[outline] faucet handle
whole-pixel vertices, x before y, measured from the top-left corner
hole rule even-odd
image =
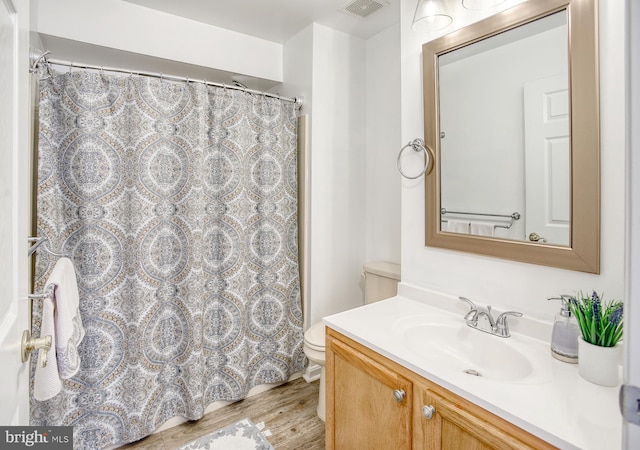
[[[498,317],[496,321],[496,325],[502,325],[500,326],[506,325],[506,320],[508,315],[509,316],[521,317],[524,315],[520,312],[514,311],[507,311],[502,313],[498,316]]]
[[[459,297],[459,300],[465,302],[469,305],[470,309],[465,315],[464,318],[467,321],[477,321],[477,317],[478,313],[477,310],[477,306],[470,300],[464,297]]]
[[[458,299],[465,302],[469,305],[471,311],[477,309],[476,305],[470,300],[467,298],[460,296]]]
[[[509,337],[510,335],[507,322],[507,316],[511,316],[520,317],[523,315],[521,312],[513,311],[507,311],[500,314],[496,320],[495,329],[496,334],[502,337]]]

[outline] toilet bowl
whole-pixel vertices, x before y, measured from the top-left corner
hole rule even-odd
[[[375,261],[364,264],[365,292],[365,304],[367,304],[387,298],[397,295],[397,285],[400,280],[400,265],[383,261]],[[311,363],[315,363],[321,368],[318,405],[317,410],[317,414],[321,420],[325,421],[325,328],[324,323],[320,322],[311,326],[304,334],[304,342],[303,351]]]
[[[310,362],[317,364],[321,368],[319,392],[319,397],[317,409],[317,413],[320,419],[325,420],[325,335],[325,327],[323,323],[319,322],[310,327],[304,334],[304,345],[303,350]]]

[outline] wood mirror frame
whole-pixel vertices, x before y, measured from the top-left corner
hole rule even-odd
[[[536,0],[523,3],[476,23],[446,35],[423,45],[424,115],[425,144],[430,147],[435,156],[435,169],[425,179],[425,201],[426,246],[475,253],[518,261],[599,274],[600,248],[600,159],[597,0]],[[568,246],[554,245],[446,232],[441,231],[441,196],[439,100],[438,95],[438,56],[562,10],[567,10],[570,107],[570,156],[571,160],[570,241]]]

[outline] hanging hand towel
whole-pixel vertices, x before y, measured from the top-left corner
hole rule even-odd
[[[56,357],[56,347],[54,318],[53,289],[45,289],[45,292],[49,292],[51,296],[46,296],[42,301],[42,319],[40,331],[40,336],[51,336],[51,346],[47,354],[47,365],[41,368],[39,358],[36,367],[34,377],[34,386],[33,395],[36,400],[43,401],[50,399],[60,392],[62,385],[59,375]],[[37,354],[34,351],[32,358]],[[41,349],[37,352],[45,351]]]
[[[472,235],[489,236],[493,237],[495,234],[495,224],[491,223],[475,222],[470,222],[470,232]]]
[[[41,336],[52,335],[52,346],[48,354],[48,363],[44,369],[37,364],[34,380],[34,398],[42,401],[51,398],[59,393],[62,387],[61,379],[69,379],[78,372],[80,365],[78,346],[84,336],[84,331],[81,320],[79,308],[79,295],[74,267],[71,261],[67,258],[59,258],[47,281],[46,286],[53,286],[53,298],[44,297],[43,304],[43,310]],[[45,288],[45,293],[51,289]]]
[[[468,234],[470,231],[470,223],[467,221],[463,221],[451,219],[447,219],[447,226],[446,231],[449,232],[461,233]]]

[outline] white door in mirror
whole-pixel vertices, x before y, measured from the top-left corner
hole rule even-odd
[[[537,241],[570,246],[570,187],[571,183],[568,88],[568,80],[567,73],[530,82],[524,85],[525,145],[526,184],[525,188],[526,206],[525,218],[526,222],[526,237],[532,234],[545,237]]]

